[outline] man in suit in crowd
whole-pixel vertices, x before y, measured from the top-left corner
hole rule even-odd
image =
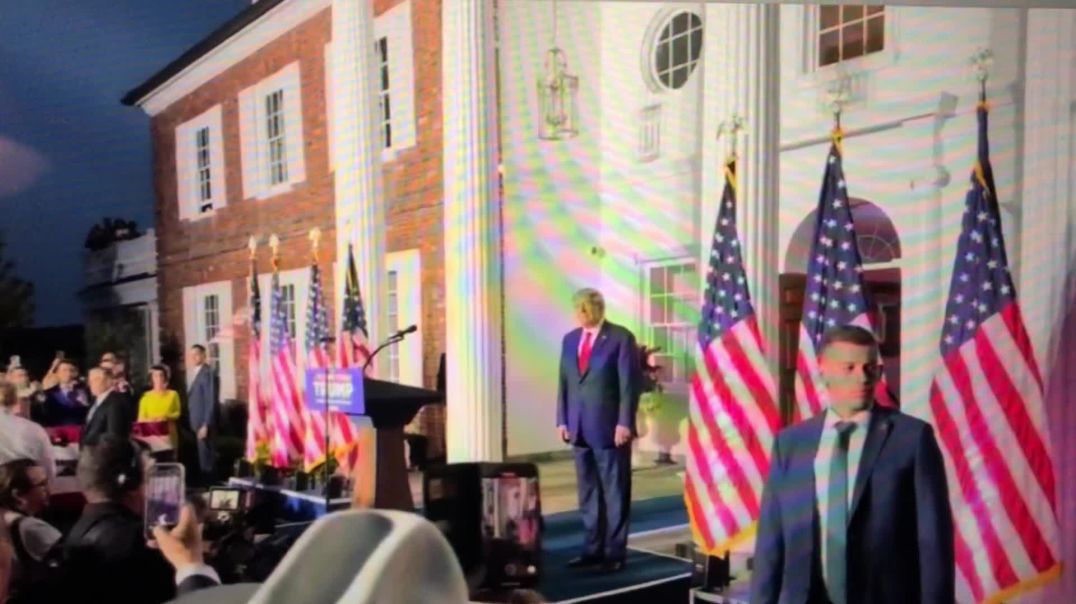
[[[125,439],[131,434],[132,422],[127,410],[125,397],[114,390],[110,373],[103,368],[95,367],[88,372],[89,389],[94,401],[86,416],[86,422],[82,432],[80,445],[95,445],[105,434],[112,434]]]
[[[43,401],[38,405],[33,405],[31,413],[34,420],[47,427],[72,425],[78,426],[83,424],[92,403],[90,394],[84,386],[78,382],[79,369],[75,363],[68,359],[57,360],[55,371],[59,379],[59,383],[43,391]]]
[[[819,364],[830,404],[824,412],[779,432],[773,446],[769,476],[763,493],[754,559],[750,601],[754,604],[802,603],[819,604],[954,604],[954,538],[944,464],[932,427],[925,422],[873,403],[873,390],[881,374],[878,345],[871,331],[852,325],[833,328],[824,334],[820,347]]]
[[[190,384],[188,392],[188,414],[190,426],[196,437],[199,463],[203,479],[211,481],[214,467],[214,451],[211,440],[215,434],[217,413],[217,384],[213,369],[206,362],[206,350],[202,345],[196,344],[189,349],[187,357]]]
[[[573,303],[579,327],[564,336],[560,358],[557,409],[557,431],[562,440],[573,445],[577,478],[579,503],[586,532],[582,555],[568,563],[571,568],[597,566],[607,572],[616,572],[624,568],[629,522],[631,480],[630,443],[635,434],[635,419],[639,396],[639,363],[635,338],[628,329],[604,320],[605,305],[602,295],[594,289],[583,289],[574,296]]]

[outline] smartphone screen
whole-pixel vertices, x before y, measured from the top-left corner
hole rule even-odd
[[[213,511],[236,511],[240,509],[240,503],[242,492],[238,489],[232,489],[212,488],[209,494],[209,509]]]
[[[177,463],[159,463],[151,466],[148,471],[145,495],[145,506],[144,521],[147,538],[152,538],[152,531],[155,526],[161,525],[167,528],[171,528],[178,524],[180,511],[184,500],[184,469],[182,465]]]

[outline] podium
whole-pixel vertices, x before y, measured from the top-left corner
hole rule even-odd
[[[359,459],[353,475],[352,507],[413,511],[414,507],[404,457],[403,429],[415,416],[423,405],[444,402],[444,395],[440,392],[364,377],[365,411],[364,415],[371,421],[359,423]]]

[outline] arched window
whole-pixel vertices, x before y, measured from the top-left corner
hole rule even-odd
[[[850,198],[850,202],[858,245],[864,265],[887,263],[899,259],[901,255],[901,246],[899,236],[890,218],[880,207],[866,200],[854,198]],[[806,273],[807,259],[810,253],[817,212],[813,211],[800,222],[787,248],[784,273]]]
[[[647,62],[649,79],[659,87],[668,90],[680,89],[686,83],[696,67],[701,55],[702,39],[702,20],[695,12],[681,10],[658,18],[664,20],[655,28],[647,46],[649,58]]]

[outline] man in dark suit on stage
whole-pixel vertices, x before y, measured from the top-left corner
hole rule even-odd
[[[121,438],[126,438],[130,435],[132,427],[132,419],[128,413],[126,397],[113,389],[112,376],[106,369],[96,367],[89,370],[88,379],[90,391],[93,397],[93,404],[86,417],[86,422],[81,435],[80,445],[95,445],[105,434],[111,434]]]
[[[624,568],[629,522],[631,480],[630,443],[635,434],[635,418],[639,395],[639,363],[635,338],[628,329],[604,320],[604,301],[600,293],[592,289],[583,289],[575,295],[573,302],[580,327],[569,332],[563,339],[560,363],[557,409],[557,431],[562,440],[573,445],[577,477],[579,503],[586,533],[582,555],[568,563],[570,567],[600,566],[604,571],[615,572]]]
[[[834,327],[823,336],[818,364],[830,398],[828,410],[780,432],[774,442],[769,476],[763,493],[754,559],[750,601],[754,604],[802,603],[817,604],[952,604],[955,600],[954,538],[944,463],[930,424],[873,403],[873,390],[880,376],[878,345],[871,331],[855,326]]]
[[[206,363],[207,358],[205,348],[195,343],[188,352],[188,366],[192,376],[188,393],[188,405],[190,426],[196,437],[200,470],[205,480],[211,480],[214,467],[214,451],[211,438],[215,435],[217,411],[217,383],[214,370]]]

